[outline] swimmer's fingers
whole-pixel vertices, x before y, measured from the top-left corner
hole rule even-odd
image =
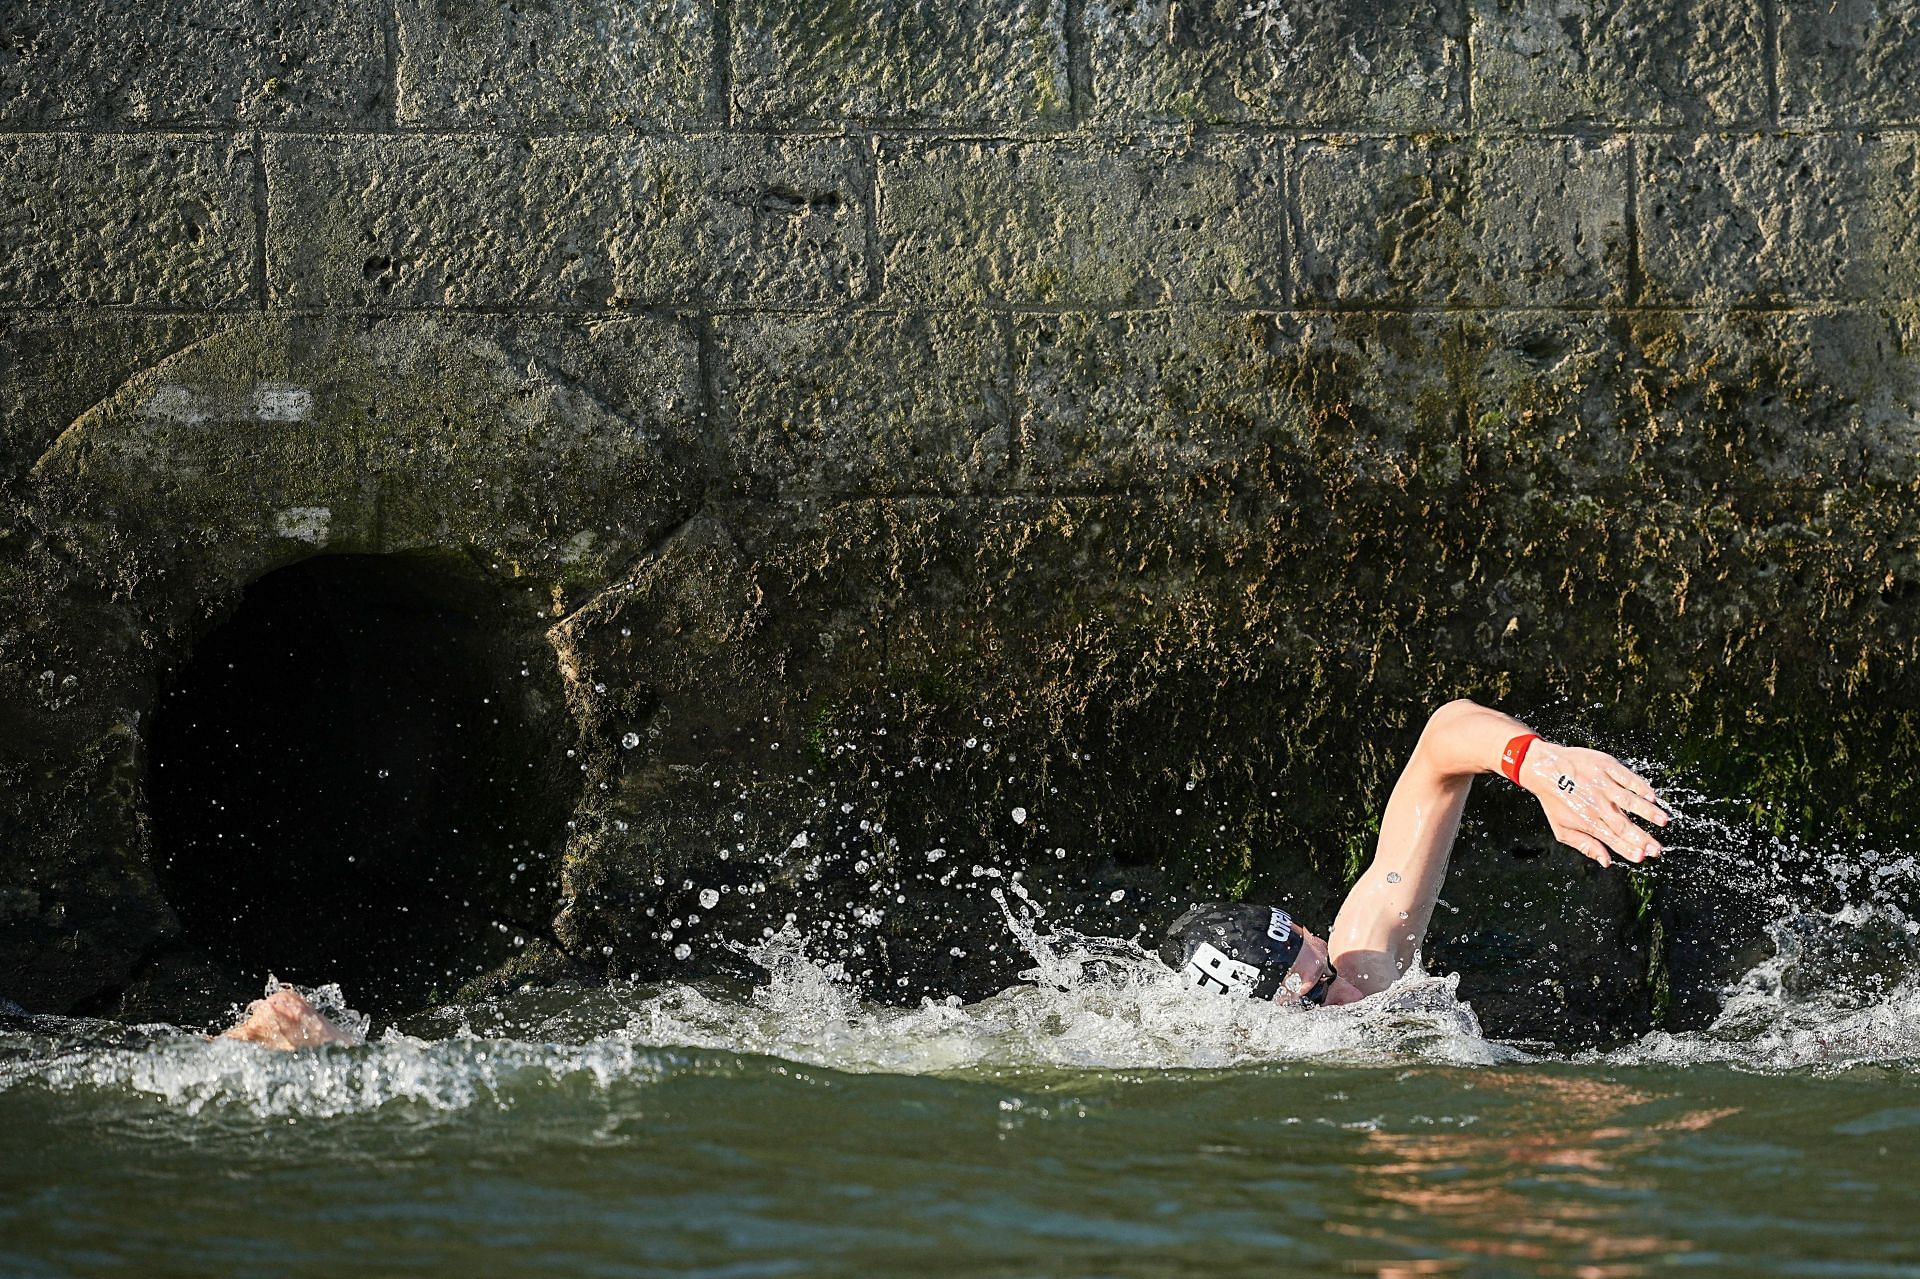
[[[1665,825],[1669,819],[1668,812],[1650,783],[1636,773],[1615,761],[1611,761],[1605,770],[1609,780],[1630,793],[1640,803],[1631,810],[1644,819],[1659,825]]]
[[[1658,857],[1663,850],[1659,843],[1625,818],[1630,814],[1657,825],[1664,825],[1664,818],[1659,809],[1623,787],[1614,786],[1606,793],[1616,810],[1618,819],[1609,825],[1644,857]]]
[[[1570,831],[1559,835],[1562,842],[1604,867],[1611,867],[1612,858],[1606,845],[1595,836],[1581,832]]]
[[[1624,798],[1625,793],[1604,783],[1593,783],[1584,791],[1570,796],[1562,808],[1562,818],[1553,822],[1555,833],[1560,840],[1604,866],[1611,866],[1614,856],[1635,864],[1657,854],[1658,845],[1629,819],[1616,797]]]
[[[1639,863],[1648,857],[1657,855],[1658,845],[1628,819],[1625,813],[1613,804],[1603,804],[1592,834],[1604,840],[1613,853],[1630,862]]]

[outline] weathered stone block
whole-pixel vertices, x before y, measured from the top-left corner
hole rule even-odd
[[[1761,122],[1769,109],[1764,67],[1765,18],[1760,4],[1727,4],[1714,0],[1629,0],[1624,4],[1587,0],[1472,0],[1475,124],[1531,126],[1584,123],[1678,126],[1705,123]]]
[[[1920,121],[1920,8],[1905,2],[1874,3],[1869,0],[1838,0],[1828,5],[1783,4],[1780,9],[1780,87],[1782,120],[1813,124],[1902,124]]]
[[[788,124],[832,124],[850,120],[916,123],[937,122],[1018,125],[1065,120],[1071,108],[1064,23],[1065,0],[960,0],[891,0],[878,6],[842,0],[808,4],[797,0],[751,0],[731,7],[732,89],[735,108],[746,120]]]
[[[1393,0],[1381,5],[1355,5],[1326,0],[1196,0],[1089,0],[1086,11],[1094,110],[1110,118],[1436,129],[1457,127],[1463,122],[1464,0]]]
[[[1916,182],[1916,150],[1912,138],[1828,136],[1791,137],[1677,137],[1648,139],[1641,154],[1637,212],[1647,300],[1654,302],[1766,302],[1920,295],[1920,182]]]
[[[401,0],[396,9],[398,56],[396,69],[397,115],[401,122],[431,126],[490,124],[690,122],[717,118],[720,105],[713,8],[707,0],[539,0],[508,6],[469,0]]]
[[[1439,315],[1216,313],[1180,310],[1107,315],[1022,316],[1016,326],[1020,451],[1023,481],[1044,488],[1155,488],[1204,472],[1247,478],[1307,477],[1330,485],[1434,483],[1459,472],[1457,402],[1446,373],[1455,324]],[[1313,483],[1286,486],[1303,495]]]
[[[1193,300],[1272,301],[1285,290],[1286,215],[1281,143],[1264,138],[1222,142],[905,142],[881,156],[879,227],[885,256],[886,293],[890,298],[1113,305]]]
[[[718,317],[714,320],[717,352],[714,378],[720,425],[745,483],[768,482],[781,493],[879,494],[933,490],[974,492],[1002,476],[1008,452],[1008,357],[1004,318],[974,313],[858,312],[852,314]]]
[[[252,299],[255,269],[254,164],[250,146],[226,140],[177,135],[0,135],[0,239],[9,250],[0,274],[0,305],[122,305],[221,308]]]
[[[1298,192],[1303,233],[1296,257],[1302,298],[1344,302],[1530,304],[1609,301],[1623,298],[1627,275],[1626,144],[1621,139],[1513,138],[1466,143],[1419,139],[1331,140],[1300,145]]]
[[[384,122],[388,100],[383,21],[378,8],[348,0],[144,0],[140,4],[22,0],[0,8],[0,124],[15,127],[163,127],[249,123],[361,125]]]
[[[293,305],[549,305],[670,304],[691,301],[777,304],[844,300],[858,295],[866,284],[865,211],[870,183],[854,144],[839,139],[549,137],[406,136],[274,139],[269,148],[269,281],[274,299]]]

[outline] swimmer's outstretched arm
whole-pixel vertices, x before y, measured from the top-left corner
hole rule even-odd
[[[1433,714],[1388,800],[1373,861],[1351,890],[1326,941],[1340,975],[1368,994],[1384,989],[1410,965],[1427,930],[1473,778],[1498,771],[1507,743],[1530,730],[1515,718],[1465,700],[1447,703]],[[1668,820],[1650,784],[1608,754],[1537,739],[1530,743],[1519,771],[1520,783],[1541,802],[1555,837],[1605,867],[1617,856],[1635,863],[1660,854],[1660,845],[1629,816],[1664,826]]]

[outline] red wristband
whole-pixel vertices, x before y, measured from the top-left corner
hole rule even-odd
[[[1539,735],[1531,733],[1515,736],[1506,746],[1500,758],[1500,771],[1516,785],[1520,784],[1519,772],[1530,745]]]

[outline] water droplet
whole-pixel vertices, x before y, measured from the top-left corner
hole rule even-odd
[[[1398,918],[1403,921],[1409,918],[1408,912],[1403,911],[1399,913]]]
[[[1393,884],[1397,884],[1401,882],[1402,876],[1397,872],[1389,872],[1386,878],[1388,883]]]
[[[377,775],[380,779],[387,779],[390,775],[390,771],[386,769],[379,769]]]
[[[628,731],[622,738],[621,743],[624,749],[630,750],[636,748],[640,742],[640,736],[635,732]]]
[[[1109,903],[1118,903],[1124,900],[1127,891],[1123,889],[1118,889],[1109,894]]]
[[[675,947],[673,954],[677,960],[685,960],[691,956],[691,947],[687,944],[683,943]]]
[[[699,901],[703,909],[710,910],[717,906],[721,895],[714,889],[708,888],[700,890]]]
[[[1027,810],[1022,807],[1015,807],[1011,813],[1012,818],[1016,825],[1020,825],[1026,822],[1028,815]]]
[[[971,737],[966,740],[965,745],[965,749],[974,749],[978,744],[978,738]]]

